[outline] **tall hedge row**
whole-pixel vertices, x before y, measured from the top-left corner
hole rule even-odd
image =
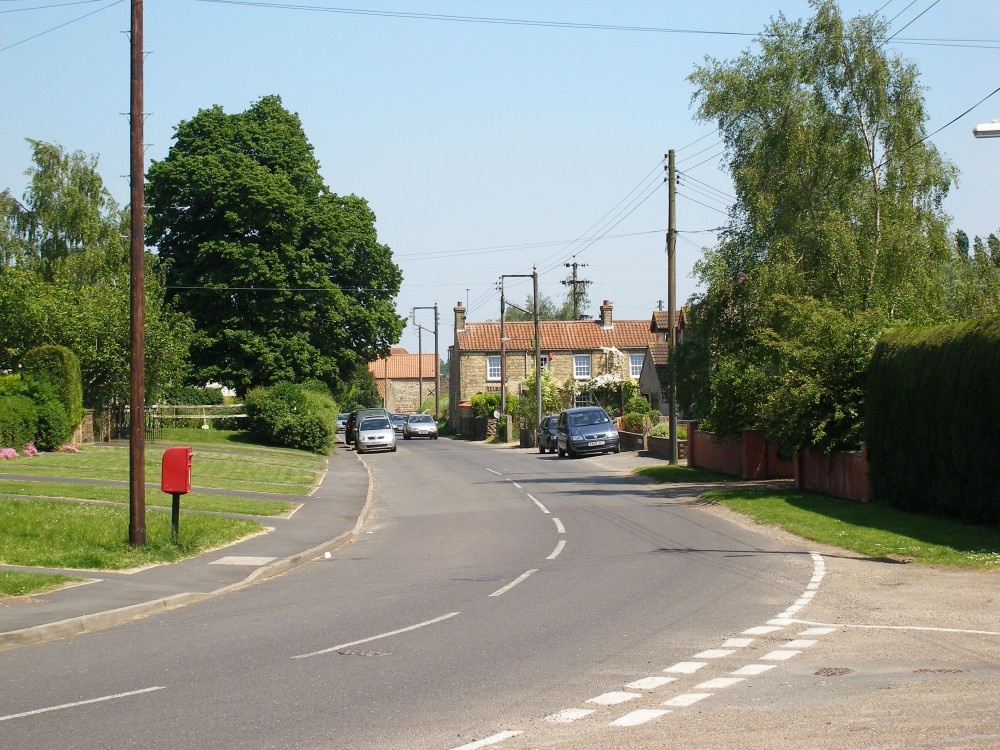
[[[63,405],[72,428],[79,424],[83,415],[82,381],[80,361],[76,354],[66,347],[57,345],[43,345],[27,351],[20,362],[23,378],[38,384],[43,384],[52,390]]]
[[[1000,523],[1000,318],[939,327],[896,331],[885,334],[877,345],[869,371],[866,424],[872,490],[879,501],[904,510],[938,515],[976,523]]]

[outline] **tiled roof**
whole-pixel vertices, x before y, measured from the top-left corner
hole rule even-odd
[[[405,349],[392,348],[390,357],[369,363],[368,367],[377,381],[387,378],[393,380],[418,380],[422,377],[426,379],[434,379],[436,370],[435,357],[433,353],[420,355],[408,353]],[[421,357],[423,364],[421,369],[420,364]]]
[[[664,342],[654,344],[650,348],[650,353],[658,381],[662,384],[667,384],[669,381],[669,344]]]
[[[658,310],[653,312],[652,320],[650,324],[650,330],[654,332],[662,332],[665,334],[669,332],[669,315],[668,311]],[[678,330],[683,330],[686,326],[686,316],[683,308],[676,314],[676,320],[675,324]]]
[[[649,320],[616,320],[610,329],[603,329],[599,320],[579,320],[575,321],[540,321],[540,348],[542,352],[559,351],[565,352],[580,351],[592,351],[603,348],[634,349],[644,349],[658,339],[650,330]],[[478,323],[466,323],[466,329],[456,334],[456,344],[462,352],[500,352],[500,322],[483,322]],[[530,320],[504,323],[504,336],[509,339],[504,348],[509,352],[534,350],[535,326]]]

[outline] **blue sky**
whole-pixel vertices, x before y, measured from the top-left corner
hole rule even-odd
[[[712,125],[695,121],[687,75],[707,56],[726,61],[753,45],[753,36],[779,11],[792,20],[812,16],[806,1],[717,0],[711,4],[654,0],[314,0],[293,2],[144,1],[146,161],[165,158],[177,123],[214,104],[238,113],[264,95],[279,94],[287,109],[298,114],[332,191],[366,197],[375,213],[380,240],[390,246],[405,276],[396,309],[406,317],[414,307],[439,306],[442,358],[451,340],[452,310],[458,300],[469,306],[469,321],[499,318],[498,277],[539,270],[542,295],[563,299],[569,262],[579,262],[595,315],[603,299],[612,300],[617,318],[646,319],[667,295],[665,241],[667,198],[661,163],[667,149],[675,149],[681,179],[677,203],[679,303],[697,290],[690,271],[722,222],[733,188],[719,167],[720,141]],[[29,137],[99,156],[99,171],[118,202],[128,201],[129,0],[0,0],[0,63],[5,105],[0,120],[0,187],[22,196],[30,160]],[[990,0],[847,0],[840,5],[845,17],[880,11],[898,34],[889,47],[917,63],[925,93],[932,140],[962,173],[944,208],[970,236],[1000,231],[1000,140],[973,139],[972,126],[1000,117],[1000,93],[966,112],[1000,86],[1000,3]],[[507,300],[521,305],[530,293],[530,279],[507,279]],[[433,312],[417,310],[424,352],[433,351]],[[409,324],[399,345],[417,352],[417,328]],[[562,25],[473,22],[472,18],[551,22]],[[459,17],[453,20],[402,16],[398,13]]]

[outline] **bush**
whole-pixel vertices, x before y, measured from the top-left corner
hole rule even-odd
[[[33,400],[24,395],[0,395],[0,448],[5,447],[19,449],[34,440],[37,428],[37,410]]]
[[[327,453],[332,448],[335,428],[336,406],[328,390],[324,393],[308,387],[287,382],[282,382],[268,388],[259,387],[249,390],[245,400],[248,432],[262,442],[320,453]]]
[[[53,396],[36,401],[37,423],[34,441],[38,449],[45,451],[53,451],[67,443],[72,436],[74,427],[62,403],[58,398]]]
[[[621,430],[632,433],[643,433],[647,430],[648,417],[646,413],[630,412],[623,415],[621,419]]]
[[[23,376],[27,382],[47,386],[61,403],[70,422],[70,434],[73,427],[80,423],[83,415],[82,379],[79,357],[68,348],[56,345],[42,345],[26,352],[20,363]]]
[[[172,386],[164,389],[162,399],[163,403],[174,405],[223,405],[224,399],[221,388],[210,388],[179,385],[181,386]]]
[[[644,413],[650,411],[650,406],[646,399],[640,396],[633,396],[627,400],[624,406],[624,410],[626,414],[637,413]]]

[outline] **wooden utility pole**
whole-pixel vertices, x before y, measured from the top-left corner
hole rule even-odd
[[[668,270],[668,317],[669,339],[668,355],[669,379],[668,393],[669,397],[670,463],[674,465],[678,464],[676,385],[675,351],[676,347],[676,264],[675,260],[676,240],[676,208],[675,193],[676,181],[674,152],[671,148],[668,153],[668,219],[667,242]]]
[[[130,413],[130,507],[129,542],[132,547],[142,547],[146,544],[144,451],[145,402],[144,373],[145,362],[144,339],[144,187],[143,98],[143,0],[131,0],[131,24],[130,47],[131,72],[130,121],[130,375],[129,409]]]
[[[591,282],[587,280],[578,280],[577,271],[579,267],[585,267],[589,264],[579,264],[575,261],[572,263],[565,263],[564,266],[572,268],[572,276],[570,280],[563,280],[562,284],[571,286],[571,296],[573,311],[573,320],[579,320],[579,301],[585,292],[579,291],[579,287],[584,287]]]

